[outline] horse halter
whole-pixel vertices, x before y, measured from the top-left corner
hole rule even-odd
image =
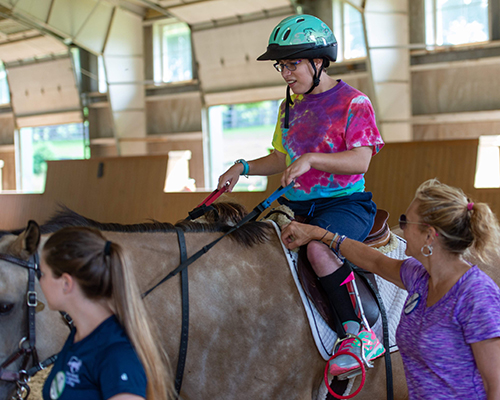
[[[0,253],[0,259],[27,269],[28,271],[28,284],[26,296],[26,300],[28,309],[28,323],[27,336],[23,337],[19,342],[18,350],[11,354],[0,366],[0,381],[15,382],[17,385],[17,393],[13,399],[25,399],[29,396],[30,390],[28,383],[31,374],[26,370],[30,357],[33,359],[33,365],[37,371],[41,369],[45,368],[39,361],[36,346],[36,338],[35,319],[36,307],[38,304],[37,294],[35,290],[35,278],[40,278],[41,274],[38,254],[36,251],[27,261],[8,254]],[[4,369],[21,357],[23,357],[21,368],[18,372],[11,371]]]

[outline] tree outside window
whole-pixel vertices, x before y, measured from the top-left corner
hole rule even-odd
[[[20,129],[18,139],[20,154],[19,160],[21,177],[19,189],[24,192],[41,193],[45,190],[45,181],[47,169],[46,160],[84,159],[86,151],[85,141],[86,133],[86,128],[85,124],[79,123],[38,127],[28,127]]]

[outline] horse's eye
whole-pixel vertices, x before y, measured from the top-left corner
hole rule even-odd
[[[14,304],[8,303],[0,303],[0,316],[8,314],[13,308],[14,306]]]

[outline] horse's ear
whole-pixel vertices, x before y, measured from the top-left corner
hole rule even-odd
[[[16,254],[20,254],[24,251],[28,255],[35,253],[37,249],[40,242],[40,228],[38,224],[34,221],[30,220],[27,227],[12,244],[10,247],[10,251]]]
[[[25,232],[26,234],[24,241],[24,249],[30,254],[36,253],[40,240],[40,228],[38,224],[33,220],[28,221],[28,226]]]

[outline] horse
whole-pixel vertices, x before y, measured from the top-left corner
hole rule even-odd
[[[180,398],[187,400],[220,399],[258,399],[317,400],[322,386],[325,362],[316,348],[298,292],[286,262],[279,236],[271,223],[250,221],[229,235],[188,267],[190,316],[187,356]],[[19,235],[8,233],[0,237],[0,252],[24,260],[40,252],[50,233],[64,226],[93,226],[103,231],[108,240],[119,243],[128,252],[139,286],[144,293],[180,264],[180,255],[176,227],[184,231],[188,257],[223,235],[231,227],[220,221],[180,222],[175,225],[157,222],[129,225],[99,223],[65,210],[41,228],[33,221]],[[0,364],[17,349],[19,340],[27,335],[27,316],[26,293],[28,274],[26,269],[5,260],[0,260]],[[160,285],[144,298],[159,331],[162,343],[174,366],[177,362],[181,331],[181,301],[180,276],[176,275]],[[46,302],[37,280],[34,288],[38,296],[36,319],[36,347],[39,358],[43,360],[58,352],[69,332],[67,325],[59,313],[43,306]],[[356,399],[386,399],[384,357],[374,361],[374,368],[367,371],[366,384]],[[392,352],[395,400],[407,399],[407,390],[400,355]],[[17,387],[11,382],[0,382],[0,400],[9,400]],[[18,372],[21,361],[16,359],[7,369]]]

